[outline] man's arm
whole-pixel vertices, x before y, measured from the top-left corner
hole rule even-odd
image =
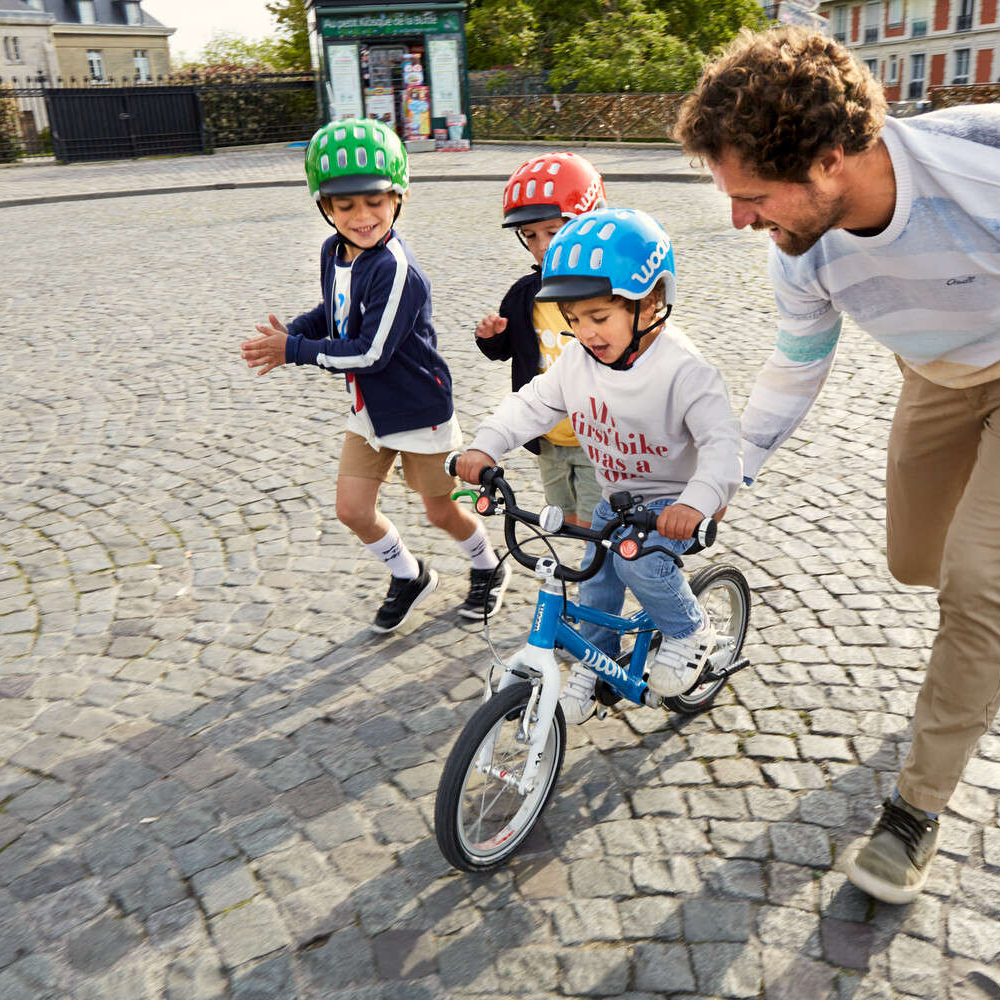
[[[764,463],[795,430],[815,401],[833,365],[842,324],[842,317],[818,285],[795,283],[787,272],[787,261],[772,246],[769,267],[779,315],[779,328],[775,350],[758,375],[743,413],[741,423],[742,429],[744,476],[753,481]]]

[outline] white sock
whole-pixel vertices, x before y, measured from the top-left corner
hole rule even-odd
[[[498,558],[490,543],[488,535],[482,522],[478,522],[475,531],[467,540],[458,542],[458,544],[469,558],[474,569],[482,570],[493,569],[498,563]]]
[[[403,579],[414,579],[418,577],[420,570],[416,559],[404,544],[395,526],[390,522],[389,530],[382,538],[373,543],[365,543],[365,548],[374,556],[386,564],[393,576]]]

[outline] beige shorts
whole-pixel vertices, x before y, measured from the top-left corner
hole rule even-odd
[[[390,482],[393,474],[396,455],[400,456],[404,480],[409,488],[423,496],[436,497],[449,494],[458,487],[458,480],[445,472],[444,462],[448,452],[433,454],[422,454],[385,448],[373,449],[364,438],[350,431],[346,431],[340,458],[339,475]]]

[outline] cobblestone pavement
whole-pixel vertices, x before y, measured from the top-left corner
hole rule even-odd
[[[739,563],[756,591],[749,669],[736,676],[709,714],[688,720],[637,708],[572,731],[561,783],[530,850],[492,877],[450,872],[432,839],[433,796],[445,754],[477,702],[488,657],[479,626],[455,617],[467,578],[457,547],[431,530],[401,485],[386,488],[384,505],[416,551],[439,569],[443,585],[404,633],[378,639],[367,628],[386,578],[333,518],[335,467],[345,403],[341,385],[317,370],[283,369],[259,380],[242,367],[237,344],[269,309],[286,318],[317,301],[317,247],[327,231],[301,191],[270,188],[13,208],[2,213],[8,247],[0,293],[7,358],[0,417],[0,995],[6,1000],[400,999],[594,996],[872,1000],[1000,996],[1000,730],[983,738],[947,813],[928,891],[909,907],[878,905],[846,883],[839,868],[847,846],[867,829],[906,752],[909,720],[937,615],[932,593],[895,585],[883,563],[883,449],[899,379],[891,358],[848,325],[840,363],[812,415],[755,488],[732,505],[714,558]],[[773,338],[762,237],[728,230],[726,201],[708,185],[618,183],[612,199],[654,212],[674,235],[679,269],[678,318],[727,375],[738,407]],[[467,433],[504,393],[508,372],[478,355],[470,329],[527,262],[515,239],[498,231],[498,184],[417,184],[401,228],[433,280],[438,328]],[[518,570],[497,634],[509,647],[530,618],[532,579]],[[527,502],[538,502],[532,461],[525,453],[507,463]]]
[[[26,161],[14,166],[0,168],[0,205],[24,199],[58,198],[114,192],[187,187],[305,184],[302,166],[303,149],[278,145],[237,151],[221,150],[214,155],[164,158],[64,165]],[[409,158],[413,179],[471,175],[485,179],[504,178],[524,160],[550,146],[477,144],[471,151],[414,154]],[[655,175],[689,178],[708,174],[693,165],[680,149],[638,144],[609,144],[576,148],[608,175]]]

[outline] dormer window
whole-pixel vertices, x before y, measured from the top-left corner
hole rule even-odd
[[[96,16],[94,0],[76,0],[78,19],[81,24],[93,24],[97,21]]]
[[[122,9],[124,17],[125,23],[129,25],[138,25],[142,24],[142,14],[138,0],[126,0],[122,4]]]

